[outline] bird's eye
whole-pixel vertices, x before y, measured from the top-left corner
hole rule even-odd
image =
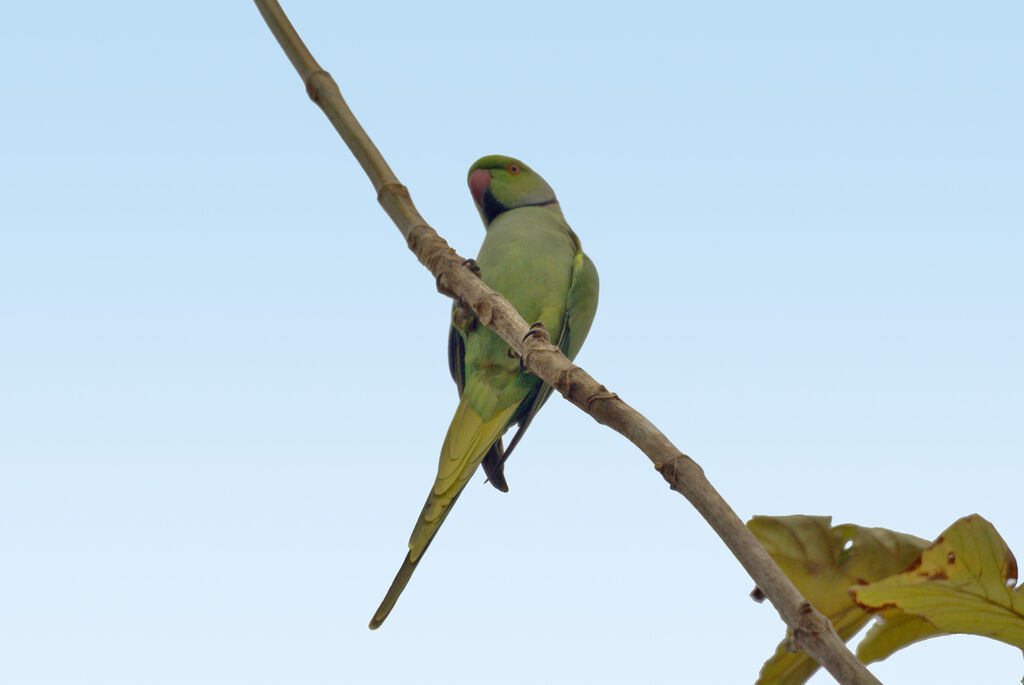
[[[517,175],[521,172],[521,168],[517,164],[513,163],[513,164],[508,165],[507,170],[511,175]]]

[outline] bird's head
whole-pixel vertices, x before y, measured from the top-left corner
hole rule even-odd
[[[489,225],[494,218],[503,212],[520,207],[552,205],[557,203],[554,192],[541,176],[517,159],[499,155],[484,156],[473,164],[469,171],[468,182],[471,193],[485,225]]]

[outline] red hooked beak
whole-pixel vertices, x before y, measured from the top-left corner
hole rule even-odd
[[[469,187],[473,198],[477,205],[482,207],[484,202],[484,195],[488,188],[492,178],[491,173],[485,169],[477,169],[470,174],[469,183]]]

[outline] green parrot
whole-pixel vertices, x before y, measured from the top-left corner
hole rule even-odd
[[[576,356],[591,326],[596,311],[598,296],[598,276],[592,261],[582,252],[580,241],[565,220],[552,188],[535,172],[517,159],[498,155],[480,158],[469,170],[468,185],[487,232],[476,260],[483,282],[506,297],[528,323],[542,322],[553,340],[570,360]],[[457,303],[454,308],[449,338],[449,366],[461,398],[442,445],[437,476],[409,540],[409,552],[368,627],[376,630],[386,619],[433,538],[475,470],[482,462],[489,481],[499,490],[508,491],[502,466],[552,389],[533,374],[526,373],[505,342]],[[503,449],[502,436],[514,423],[519,426],[507,449]]]

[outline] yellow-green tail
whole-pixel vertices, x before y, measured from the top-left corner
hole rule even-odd
[[[491,446],[501,435],[515,412],[517,405],[499,411],[487,420],[482,419],[469,405],[464,394],[449,427],[441,452],[437,477],[409,540],[409,551],[382,602],[369,625],[370,629],[376,629],[384,622],[410,579],[415,568],[463,489]]]

